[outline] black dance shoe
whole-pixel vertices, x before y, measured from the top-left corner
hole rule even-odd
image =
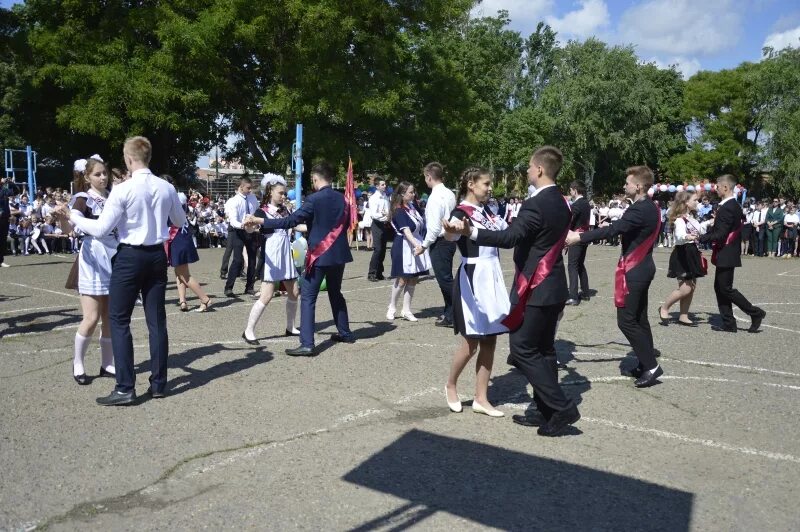
[[[136,400],[136,395],[134,391],[126,393],[113,390],[108,396],[102,397],[96,399],[97,404],[104,406],[125,406],[133,404]]]
[[[660,366],[653,370],[643,371],[640,377],[635,380],[634,385],[637,388],[643,388],[652,386],[659,383],[658,378],[663,375],[663,370]]]
[[[538,428],[537,433],[538,435],[548,437],[554,437],[562,435],[568,428],[571,425],[578,421],[581,417],[577,407],[574,406],[565,410],[554,413],[550,420],[546,423]]]
[[[336,333],[331,336],[331,340],[335,342],[345,343],[352,344],[356,342],[356,338],[352,335],[344,336]]]
[[[450,320],[446,318],[444,318],[439,320],[435,321],[434,326],[439,327],[453,328],[454,326],[453,321]]]
[[[738,331],[738,327],[712,326],[712,331],[718,332],[722,332],[735,333]]]
[[[748,329],[748,332],[755,333],[759,331],[759,328],[763,319],[766,315],[766,313],[763,309],[757,308],[758,313],[751,317],[752,321],[751,325]]]
[[[286,328],[284,335],[286,337],[299,336],[299,333],[296,334],[291,331],[287,329]]]
[[[565,305],[570,306],[577,306],[580,304],[580,300],[578,299],[569,298],[565,303]]]
[[[78,376],[73,375],[74,380],[80,385],[87,385],[91,384],[91,379],[84,373],[85,374],[77,375]]]
[[[247,344],[252,345],[260,345],[260,342],[256,339],[251,340],[247,338],[245,332],[243,332],[241,336],[245,341]]]
[[[104,368],[103,369],[102,365],[98,376],[100,378],[106,377],[110,378],[115,379],[115,374],[108,371]]]
[[[148,395],[152,398],[154,399],[158,399],[165,398],[167,395],[165,391],[154,391],[151,384],[146,393]]]
[[[512,421],[516,424],[527,427],[538,427],[542,426],[548,422],[539,411],[532,411],[523,415],[512,415]]]
[[[315,348],[309,347],[300,346],[296,348],[285,349],[285,354],[291,356],[309,356],[309,357],[317,355]]]

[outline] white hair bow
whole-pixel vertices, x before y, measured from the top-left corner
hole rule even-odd
[[[73,167],[73,171],[76,172],[82,173],[86,170],[87,160],[85,159],[79,159],[74,162]]]
[[[104,161],[100,156],[99,154],[95,154],[91,156],[90,159],[94,159],[100,161],[100,162],[104,162]]]
[[[269,186],[277,184],[282,184],[280,185],[286,186],[287,184],[284,178],[277,174],[271,173],[266,173],[261,181],[261,185],[265,190]]]

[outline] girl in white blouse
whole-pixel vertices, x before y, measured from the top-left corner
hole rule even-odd
[[[668,214],[668,223],[674,224],[674,247],[670,257],[667,277],[678,279],[678,287],[670,293],[659,310],[662,325],[667,325],[670,318],[668,309],[678,301],[680,305],[680,313],[677,323],[686,326],[696,326],[688,314],[696,286],[696,279],[705,276],[707,269],[706,263],[696,242],[697,237],[705,233],[708,227],[714,221],[699,222],[693,215],[698,205],[698,199],[694,192],[682,191],[677,193]]]

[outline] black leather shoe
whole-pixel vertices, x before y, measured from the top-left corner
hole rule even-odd
[[[639,364],[628,372],[630,375],[636,379],[640,378],[644,372],[644,368]]]
[[[367,279],[368,281],[373,282],[377,282],[378,279],[374,276],[368,276]]]
[[[101,366],[101,368],[98,376],[99,378],[106,377],[111,378],[115,378],[115,374],[108,371]]]
[[[256,293],[254,289],[250,288],[245,290],[244,294],[252,296]]]
[[[73,375],[74,380],[80,385],[87,385],[91,384],[91,379],[84,373],[85,374],[77,375],[78,376]]]
[[[291,331],[287,329],[286,328],[284,335],[285,337],[298,336],[299,336],[299,332],[298,334],[296,334]]]
[[[441,327],[452,328],[455,326],[451,320],[445,318],[445,319],[438,320],[433,324],[437,327]]]
[[[758,313],[751,318],[752,320],[751,326],[748,328],[748,332],[755,333],[759,331],[759,328],[763,319],[766,315],[766,312],[762,309],[758,308]]]
[[[284,354],[291,356],[316,356],[316,350],[313,348],[301,346],[295,348],[286,349]]]
[[[379,274],[375,276],[375,277],[377,281],[381,281],[386,279],[384,275],[380,274]]]
[[[247,344],[252,345],[260,345],[260,343],[257,339],[251,340],[247,338],[245,333],[243,332],[241,336],[245,341]]]
[[[547,423],[547,421],[542,414],[538,411],[534,411],[521,415],[512,415],[512,421],[516,424],[528,427],[539,427]]]
[[[152,386],[147,389],[146,394],[151,396],[151,398],[156,399],[158,399],[165,398],[167,394],[166,393],[165,391],[154,391],[152,387]]]
[[[220,275],[220,279],[222,280],[226,280],[227,278],[227,273],[225,272],[226,273],[221,272]]]
[[[581,294],[579,294],[579,297],[580,301],[586,301],[586,302],[590,301],[591,297],[587,295]]]
[[[235,298],[237,297],[233,291],[231,290],[226,290],[224,293],[225,296],[231,298]]]
[[[635,387],[639,388],[643,388],[652,386],[658,383],[658,378],[663,375],[663,369],[659,366],[654,370],[644,371],[640,377],[636,379],[634,383]]]
[[[124,406],[133,404],[136,399],[136,395],[134,391],[125,393],[114,390],[108,396],[102,397],[96,399],[97,404],[104,406]]]
[[[723,332],[736,333],[739,329],[735,327],[726,327],[712,326],[712,331],[719,332]]]
[[[541,436],[552,437],[558,436],[562,434],[567,430],[569,426],[573,424],[579,420],[581,416],[577,408],[574,406],[566,410],[555,413],[547,423],[539,427],[537,434]]]
[[[574,299],[570,298],[565,303],[565,305],[572,306],[576,306],[580,304],[580,302],[578,299]]]
[[[356,342],[355,336],[351,335],[347,336],[343,336],[337,333],[336,333],[331,336],[331,340],[335,342],[345,343],[352,344]]]

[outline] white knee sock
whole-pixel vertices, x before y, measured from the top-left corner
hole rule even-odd
[[[287,297],[286,304],[286,330],[290,332],[295,333],[300,332],[295,330],[295,325],[296,313],[298,304],[298,300],[292,300]]]
[[[115,374],[115,369],[113,353],[112,342],[111,338],[106,338],[101,336],[99,341],[101,350],[101,367],[110,373]]]
[[[415,289],[415,285],[406,284],[403,296],[403,306],[402,313],[411,312],[411,305]]]
[[[255,338],[255,334],[254,330],[258,322],[266,307],[259,299],[254,304],[251,310],[248,320],[247,328],[245,330],[245,335],[247,339],[254,340]]]
[[[91,341],[91,337],[85,337],[76,332],[74,343],[74,349],[73,372],[74,376],[85,374],[84,361],[85,355]]]
[[[400,284],[399,279],[395,279],[392,288],[391,296],[389,304],[389,310],[396,310],[396,303],[399,295],[403,288]]]

